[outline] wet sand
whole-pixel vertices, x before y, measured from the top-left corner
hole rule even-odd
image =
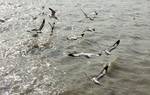
[[[99,94],[107,95],[149,95],[150,83],[150,47],[150,8],[150,0],[101,0],[26,0],[1,0],[0,3],[0,95],[101,95]],[[105,55],[98,57],[87,58],[83,57],[71,57],[67,56],[68,52],[76,51],[81,52],[96,53],[106,48],[114,43],[120,38],[121,42],[117,49],[115,49],[109,57]],[[112,66],[110,72],[100,80],[101,86],[96,85],[85,76],[85,71],[89,76],[98,75],[104,64],[112,62]],[[77,40],[67,40],[67,37],[81,34],[87,27],[95,28],[95,31],[91,32],[87,31],[84,37],[80,38]],[[31,37],[35,33],[26,32],[39,27],[43,19],[46,21],[41,34],[37,35],[40,37]],[[94,20],[92,21],[84,17],[84,16],[80,9],[81,7],[89,16],[93,16],[95,10],[98,14]],[[48,7],[55,9],[58,20],[48,17],[51,13]],[[54,34],[50,37],[51,26],[50,28],[49,23],[57,22],[54,30]],[[41,48],[32,46],[37,43]],[[45,47],[41,46],[45,43]]]

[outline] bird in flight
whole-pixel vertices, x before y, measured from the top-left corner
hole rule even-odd
[[[49,16],[55,19],[58,20],[58,19],[55,14],[56,14],[56,11],[51,8],[48,9],[51,11],[51,16]]]
[[[113,50],[117,48],[117,47],[120,43],[120,40],[117,40],[114,44],[107,49],[104,50],[104,52],[108,55],[110,55]]]

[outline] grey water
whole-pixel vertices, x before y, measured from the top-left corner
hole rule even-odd
[[[150,95],[149,88],[150,90],[150,18],[150,0],[0,0],[0,95],[102,95]],[[119,39],[121,40],[120,45],[114,50],[110,56],[105,55],[97,57],[88,58],[82,57],[68,57],[66,53],[74,51],[92,53],[96,53],[108,47]],[[111,62],[112,66],[108,74],[100,80],[101,86],[95,84],[86,77],[85,74],[86,72],[90,78],[91,77],[98,74],[105,64]],[[31,33],[26,31],[39,27],[43,19],[47,20],[44,27],[38,38],[33,38]],[[91,32],[87,31],[84,37],[77,40],[70,41],[66,39],[67,37],[81,34],[83,30],[88,27],[95,28],[95,31]],[[92,16],[95,10],[98,14],[93,21],[86,19],[80,9],[82,8],[89,16]],[[55,9],[58,20],[49,18],[50,13],[49,7]],[[48,23],[56,22],[56,25],[53,36],[49,36],[51,30],[51,29]],[[39,44],[41,48],[30,48],[35,43]],[[42,47],[42,44],[49,42],[48,47]]]

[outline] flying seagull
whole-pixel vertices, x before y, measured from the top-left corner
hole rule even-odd
[[[108,55],[110,55],[112,50],[116,49],[120,42],[120,40],[117,41],[111,46],[109,48],[102,51],[98,53],[91,53],[77,52],[73,52],[68,54],[68,56],[77,57],[83,56],[87,58],[91,58],[93,56],[100,56],[104,53]],[[74,40],[77,40],[75,39],[71,38]],[[77,35],[76,39],[78,37]],[[69,38],[68,40],[70,40]]]
[[[36,28],[31,30],[32,31],[37,31],[37,33],[43,33],[41,31],[43,28],[45,24],[45,20],[44,18],[39,28],[37,30]],[[29,30],[28,32],[30,32]]]
[[[91,20],[95,20],[94,19],[90,17],[81,9],[82,13],[84,14],[85,18],[87,18]]]
[[[81,35],[77,36],[67,37],[67,40],[76,40],[80,38],[84,37],[85,34],[83,32]]]
[[[37,28],[30,30],[28,30],[26,31],[31,33],[31,31],[35,32],[37,32],[33,34],[32,37],[38,37],[38,34],[43,32],[40,31],[43,29],[43,28],[45,24],[45,20],[44,18],[39,28],[37,30]]]
[[[51,16],[49,17],[55,18],[57,21],[58,19],[55,14],[56,14],[56,11],[51,8],[48,9],[51,11]]]
[[[113,50],[116,49],[120,42],[120,40],[117,41],[111,46],[109,48],[104,50],[104,52],[108,55],[110,55]]]
[[[95,28],[88,28],[83,31],[84,32],[88,31],[91,32],[95,31]]]
[[[55,26],[56,23],[54,21],[51,25],[50,21],[49,24],[51,28],[51,34],[49,35],[53,35]]]
[[[77,57],[83,56],[87,58],[91,58],[93,56],[100,56],[98,54],[90,53],[86,53],[82,52],[78,53],[79,52],[72,52],[74,53],[69,53],[68,56]]]
[[[106,64],[98,75],[92,78],[91,80],[95,83],[99,85],[100,85],[100,84],[99,80],[106,75],[107,71],[108,73],[109,64]]]

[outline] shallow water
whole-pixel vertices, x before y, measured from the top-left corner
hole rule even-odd
[[[149,34],[150,26],[150,0],[139,0],[141,1],[133,0],[78,0],[25,0],[1,0],[0,3],[0,52],[0,95],[75,95],[101,95],[99,94],[108,95],[149,95],[150,83],[150,58],[149,60],[150,52],[150,32]],[[119,39],[121,40],[119,47],[112,52],[112,55],[108,56],[104,55],[100,57],[94,57],[90,58],[80,57],[73,58],[66,55],[69,52],[74,51],[94,53],[101,51],[114,43]],[[86,77],[85,74],[86,72],[89,76],[93,76],[99,73],[105,63],[109,62],[112,62],[112,66],[108,74],[100,80],[101,86],[95,84]],[[46,19],[46,23],[42,31],[38,38],[33,38],[31,33],[26,31],[39,27],[44,17]],[[96,31],[86,33],[84,37],[74,41],[69,41],[66,39],[68,36],[79,35],[88,27],[95,28]],[[80,10],[81,7],[87,14],[91,15],[95,11],[99,12],[94,21],[87,20]],[[49,7],[56,9],[57,13],[56,14],[59,20],[50,19],[48,16],[50,14]],[[49,36],[51,28],[49,27],[48,22],[53,23],[55,20],[56,26],[53,36]],[[47,47],[35,48],[30,48],[32,45],[37,43],[41,45],[48,41],[50,42]],[[45,6],[44,10],[41,6]],[[41,14],[43,12],[46,14]]]

